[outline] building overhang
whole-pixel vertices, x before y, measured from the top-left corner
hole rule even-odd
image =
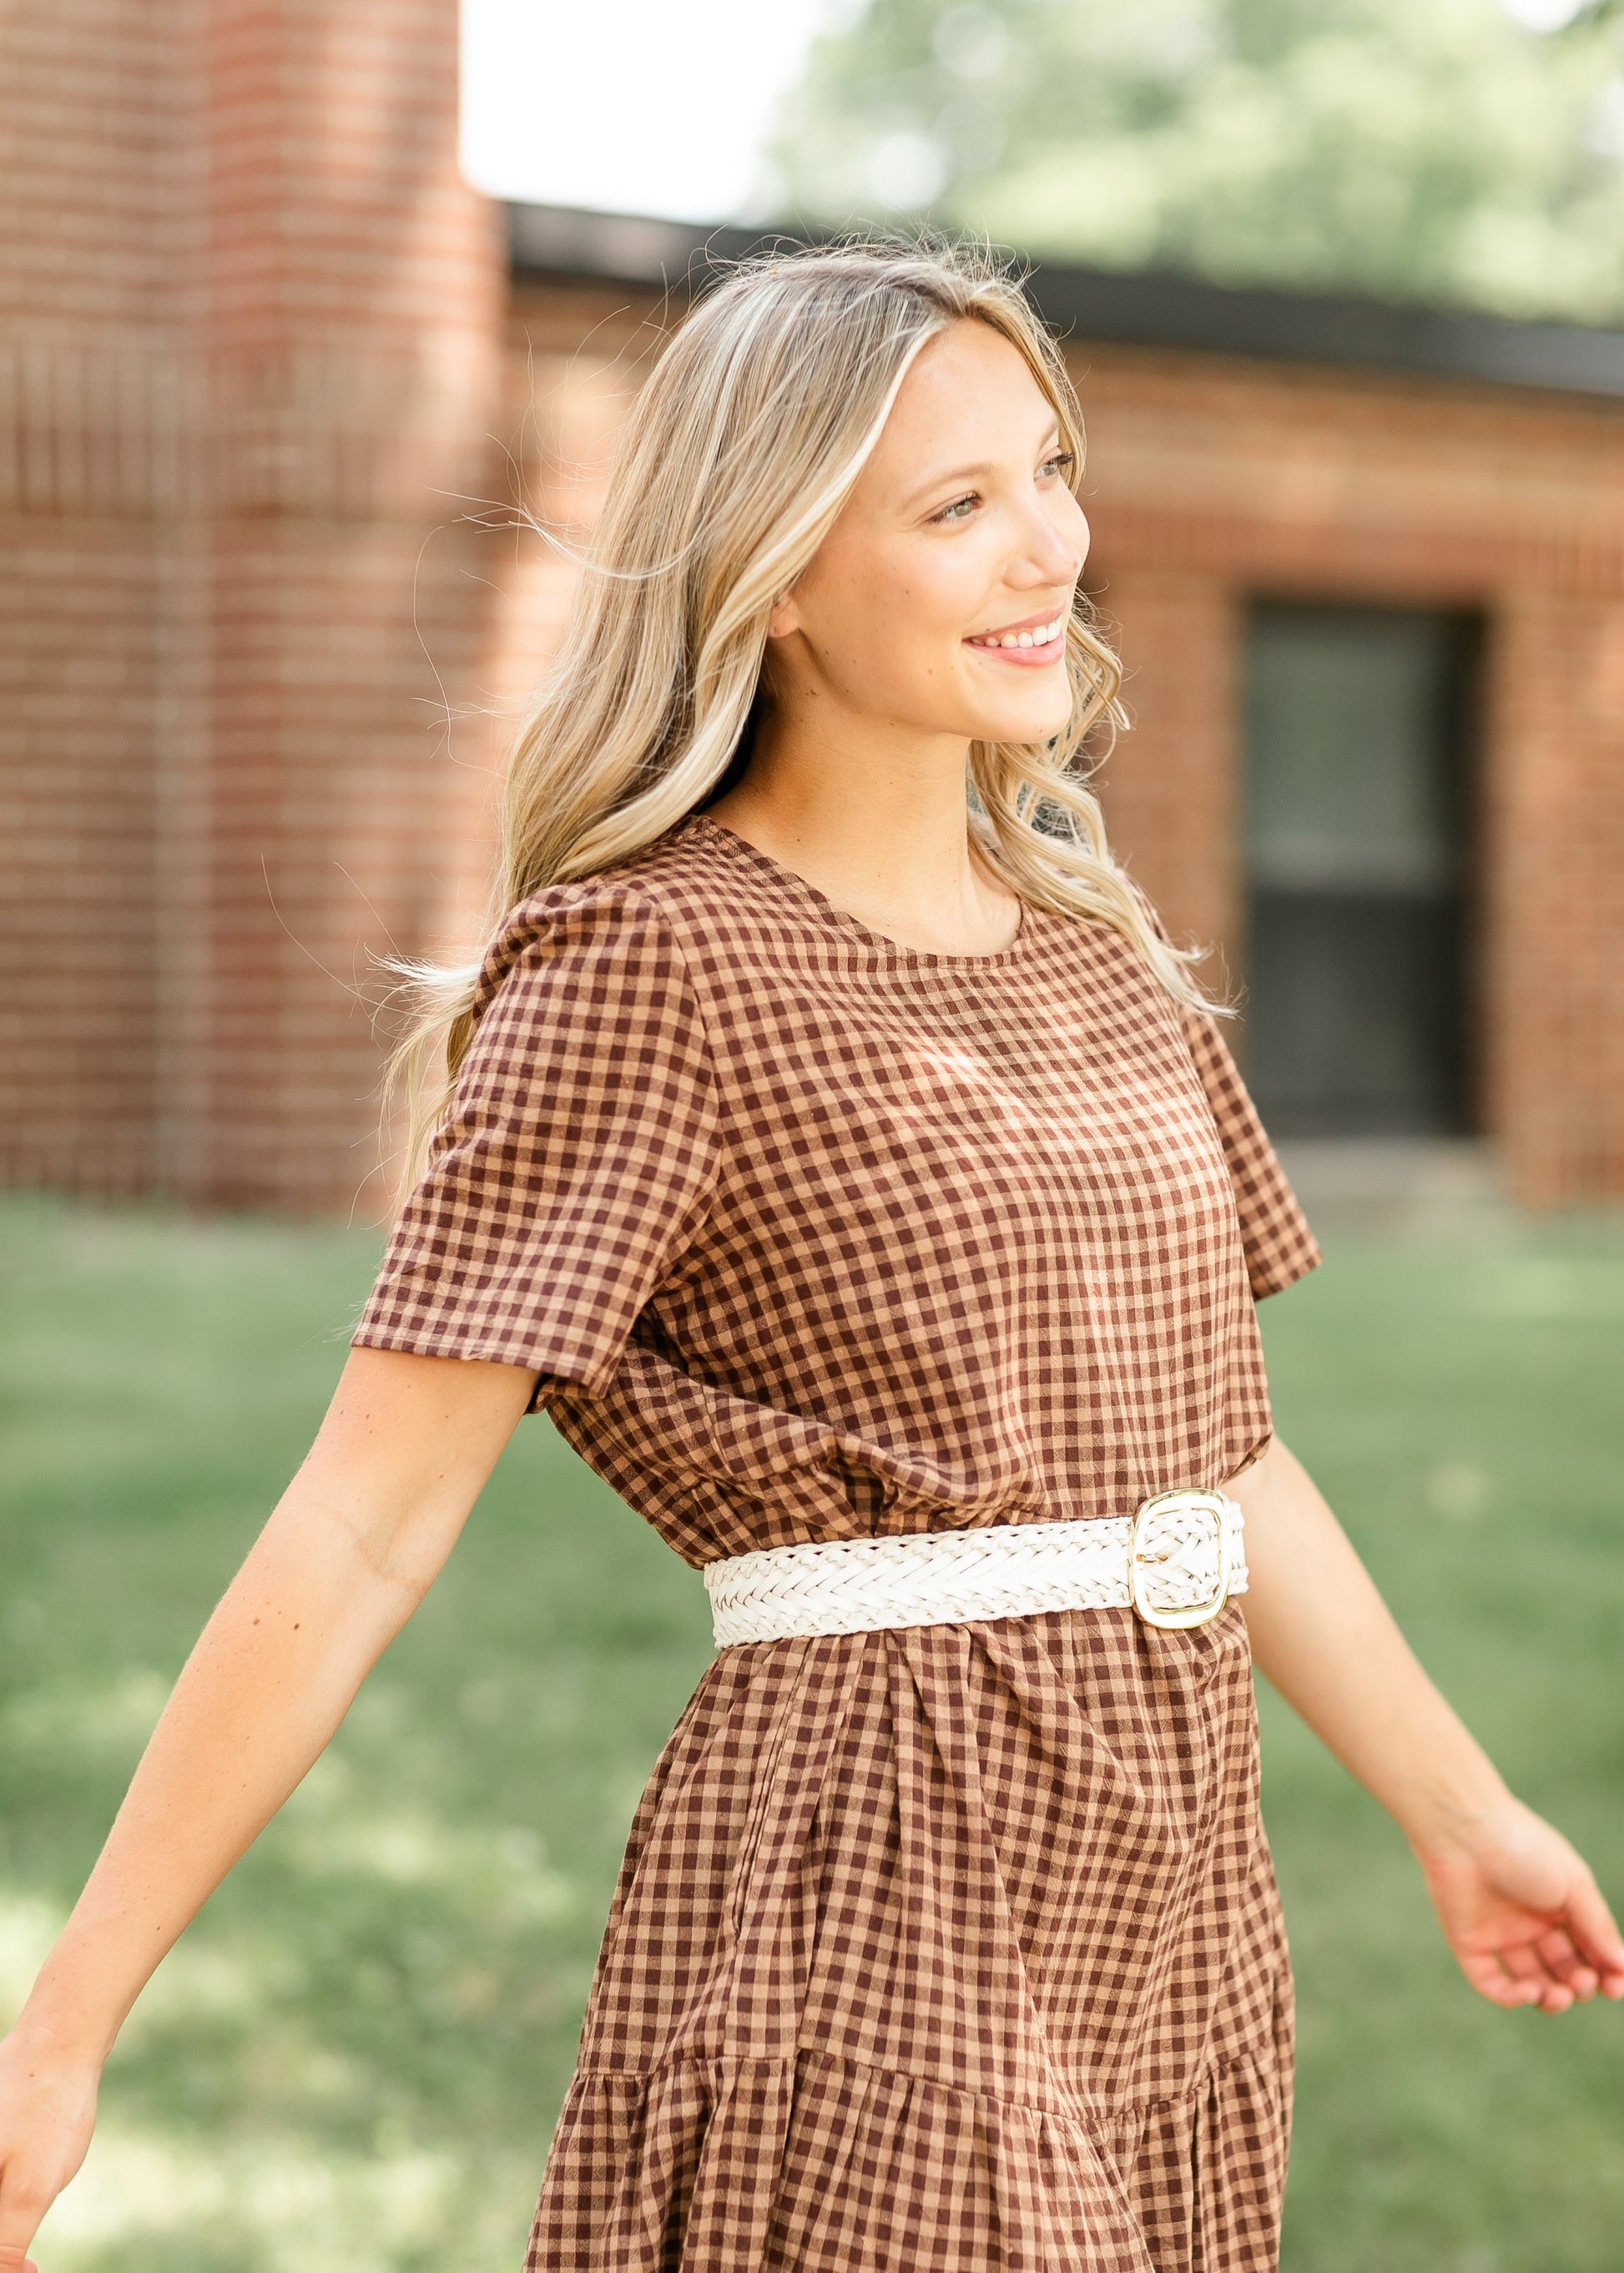
[[[1166,272],[1122,272],[1045,262],[1034,264],[1026,289],[1042,316],[1061,335],[1112,344],[1385,372],[1601,398],[1624,399],[1624,332],[1596,327],[1514,320],[1470,311],[1395,303],[1367,296],[1221,286]],[[511,204],[507,207],[510,262],[515,276],[552,276],[689,293],[725,264],[786,240],[786,232],[714,227],[546,206]]]

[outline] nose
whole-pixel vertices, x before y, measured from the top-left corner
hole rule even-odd
[[[1063,521],[1056,519],[1052,505],[1041,498],[1033,499],[1026,512],[1017,556],[1011,562],[1006,580],[1012,588],[1024,589],[1059,586],[1075,587],[1086,561],[1092,533],[1081,508],[1067,491]]]

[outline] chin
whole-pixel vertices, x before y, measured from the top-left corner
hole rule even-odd
[[[972,740],[1025,744],[1046,742],[1066,729],[1072,713],[1072,688],[1064,666],[1041,674],[1011,668],[1005,674],[1008,683],[989,686],[982,673],[975,674],[981,683],[965,685],[953,690],[959,719],[956,731]]]
[[[989,716],[985,714],[967,729],[970,739],[1023,744],[1045,742],[1063,731],[1071,719],[1070,700],[1064,705],[1015,705]]]

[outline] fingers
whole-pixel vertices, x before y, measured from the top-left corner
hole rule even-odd
[[[1590,1966],[1566,1928],[1556,1928],[1538,1937],[1531,1945],[1535,1956],[1552,1979],[1569,1989],[1575,2001],[1588,2001],[1595,1996],[1600,1984],[1598,1973]]]
[[[1593,1967],[1566,1930],[1554,1927],[1536,1937],[1491,1952],[1459,1952],[1462,1967],[1472,1986],[1491,2001],[1506,2008],[1537,2007],[1553,2014],[1568,2010],[1576,2003],[1587,2002],[1605,1988],[1608,1977]]]
[[[1531,1977],[1519,1978],[1507,1969],[1498,1954],[1460,1953],[1459,1961],[1470,1984],[1489,2001],[1506,2009],[1527,2007],[1541,2002],[1541,1992],[1538,1981]]]
[[[38,2273],[27,2252],[49,2204],[47,2201],[35,2199],[33,2190],[20,2179],[15,2160],[8,2156],[0,2166],[0,2273]]]
[[[1520,1993],[1514,2002],[1554,2013],[1568,2009],[1575,1999],[1570,1986],[1544,1964],[1532,1941],[1509,1946],[1498,1952],[1499,1962],[1507,1979]]]
[[[37,2269],[26,2254],[26,2243],[0,2241],[0,2273],[37,2273]],[[16,2218],[8,2217],[6,2221],[15,2232],[21,2223]],[[24,2224],[23,2228],[32,2236],[34,2228],[33,2224]]]
[[[1569,1898],[1567,1925],[1582,1960],[1596,1972],[1601,1992],[1613,1999],[1624,1999],[1624,1940],[1610,1909],[1587,1870]]]

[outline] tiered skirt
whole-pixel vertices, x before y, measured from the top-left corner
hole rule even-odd
[[[578,2059],[545,2170],[527,2273],[1271,2273],[1276,2263],[1289,2127],[1292,2022],[1289,1963],[1258,1803],[1257,1734],[1244,1621],[1236,1605],[1188,1634],[1147,1629],[1129,1612],[1080,1612],[744,1646],[723,1651],[707,1670],[658,1762],[633,1823],[594,1979]]]

